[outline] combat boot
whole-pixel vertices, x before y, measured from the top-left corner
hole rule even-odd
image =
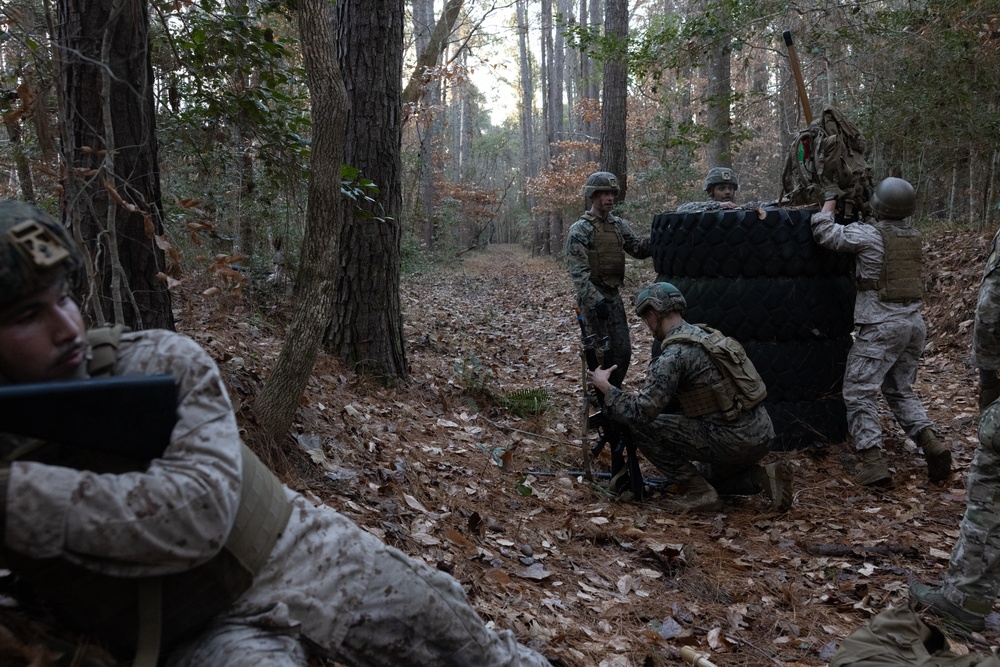
[[[791,465],[786,462],[779,462],[762,467],[755,467],[752,474],[754,482],[761,491],[770,501],[772,510],[779,512],[787,511],[791,507],[793,500],[793,471]]]
[[[921,583],[910,584],[909,597],[919,611],[928,611],[948,623],[959,626],[959,629],[978,632],[983,630],[985,626],[985,616],[966,609],[946,599],[941,588],[932,587]]]
[[[721,509],[723,503],[716,490],[707,481],[703,476],[697,475],[687,482],[682,484],[678,494],[662,498],[657,501],[658,506],[673,512],[681,513],[692,512],[696,513],[713,512]]]
[[[915,438],[915,442],[921,447],[926,461],[929,480],[936,483],[948,479],[951,473],[951,467],[952,453],[945,445],[940,442],[932,429],[928,427],[920,431]]]
[[[890,486],[892,482],[892,477],[884,460],[880,448],[876,447],[872,447],[860,452],[862,460],[860,469],[855,476],[855,481],[859,484],[867,486]]]

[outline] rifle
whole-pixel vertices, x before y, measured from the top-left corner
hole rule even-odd
[[[146,461],[161,457],[169,442],[176,421],[177,383],[171,375],[149,376],[122,376],[103,378],[9,385],[0,387],[0,432],[29,437],[61,444],[115,454]]]
[[[589,396],[584,395],[584,450],[585,468],[589,471],[589,456],[598,456],[607,444],[611,444],[611,478],[614,492],[620,495],[630,490],[635,500],[641,500],[646,494],[635,445],[628,427],[612,419],[606,414],[603,393],[593,386],[593,394],[600,409],[593,415],[589,414]],[[601,367],[597,357],[596,335],[587,333],[581,310],[578,306],[575,313],[581,330],[583,353],[587,368],[591,371]],[[587,451],[587,437],[589,430],[597,430],[598,440],[594,447]],[[608,337],[604,336],[601,343],[602,357],[606,357],[608,350]]]

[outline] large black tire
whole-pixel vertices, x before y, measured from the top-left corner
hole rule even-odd
[[[832,340],[772,342],[747,341],[744,346],[748,356],[763,379],[767,390],[767,402],[807,402],[840,398],[847,354],[852,344],[850,335]]]
[[[760,217],[759,209],[718,210],[684,214],[666,213],[654,217],[651,234],[654,268],[658,274],[700,278],[831,276],[850,275],[853,258],[849,255],[826,250],[814,242],[809,221],[812,209],[763,209],[764,217]]]
[[[853,329],[854,294],[851,279],[846,276],[751,278],[697,278],[660,274],[656,280],[673,283],[684,295],[689,306],[684,318],[691,323],[706,323],[741,341],[755,340],[774,341],[830,339],[848,335]]]
[[[765,401],[764,405],[771,418],[777,436],[771,446],[775,450],[786,450],[797,449],[819,443],[832,443],[843,442],[847,435],[846,409],[841,397],[813,401],[779,402]]]
[[[809,446],[817,442],[841,442],[847,434],[846,413],[840,394],[854,323],[853,256],[824,249],[814,242],[809,219],[814,210],[766,209],[762,219],[756,210],[715,211],[686,214],[666,213],[655,217],[651,236],[653,257],[659,280],[674,283],[688,299],[687,322],[708,324],[741,341],[769,390],[764,405],[774,422],[776,437],[773,448],[783,450]]]

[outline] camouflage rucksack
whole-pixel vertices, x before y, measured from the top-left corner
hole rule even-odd
[[[968,653],[964,655],[952,651],[946,636],[940,629],[925,622],[920,615],[907,605],[903,604],[884,610],[844,640],[829,663],[831,667],[1000,667],[1000,658],[993,654]]]
[[[869,213],[869,201],[874,191],[872,172],[865,158],[866,142],[859,128],[836,108],[828,107],[794,140],[787,155],[782,174],[782,192],[788,203],[794,205],[822,205],[825,191],[832,185],[842,191],[839,208],[848,220]]]

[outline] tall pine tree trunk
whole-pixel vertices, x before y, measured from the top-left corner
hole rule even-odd
[[[627,183],[626,125],[627,107],[627,72],[626,41],[628,33],[628,0],[607,0],[606,9],[605,34],[614,39],[615,51],[604,63],[604,83],[602,109],[601,153],[600,162],[602,170],[613,173],[619,178],[619,193],[616,201],[623,201],[626,195]]]
[[[167,283],[159,278],[165,268],[165,259],[155,237],[163,234],[163,215],[159,178],[151,64],[149,48],[147,3],[139,0],[60,0],[58,44],[64,70],[63,99],[67,130],[64,134],[64,158],[69,166],[63,204],[90,259],[87,263],[90,290],[83,301],[87,317],[99,325],[110,321],[136,328],[173,328],[174,323]]]
[[[408,374],[403,343],[400,296],[401,182],[402,75],[404,0],[371,3],[364,0],[338,0],[338,55],[350,106],[344,140],[344,162],[360,170],[362,178],[369,178],[378,185],[378,193],[372,195],[374,202],[358,202],[343,207],[341,217],[342,232],[340,258],[333,315],[326,346],[360,373],[370,374],[391,385]]]
[[[307,218],[295,296],[295,314],[278,359],[254,404],[254,410],[264,431],[277,442],[281,442],[288,432],[299,404],[299,399],[311,373],[331,314],[340,240],[341,210],[344,205],[340,186],[347,101],[335,48],[335,8],[325,0],[300,0],[298,16],[303,60],[307,75],[311,101],[312,133]]]
[[[731,141],[732,133],[730,116],[732,91],[731,82],[731,64],[728,32],[723,28],[723,33],[715,46],[705,67],[706,73],[708,79],[706,121],[712,135],[707,147],[708,167],[732,167]]]
[[[526,180],[537,176],[533,126],[533,97],[534,87],[531,56],[529,47],[526,0],[516,0],[516,16],[518,31],[519,64],[521,96],[520,111],[520,120],[522,140],[522,160],[520,192],[527,193]],[[534,197],[525,194],[524,206],[532,220],[532,249],[534,253],[538,233],[537,215],[533,213]]]

